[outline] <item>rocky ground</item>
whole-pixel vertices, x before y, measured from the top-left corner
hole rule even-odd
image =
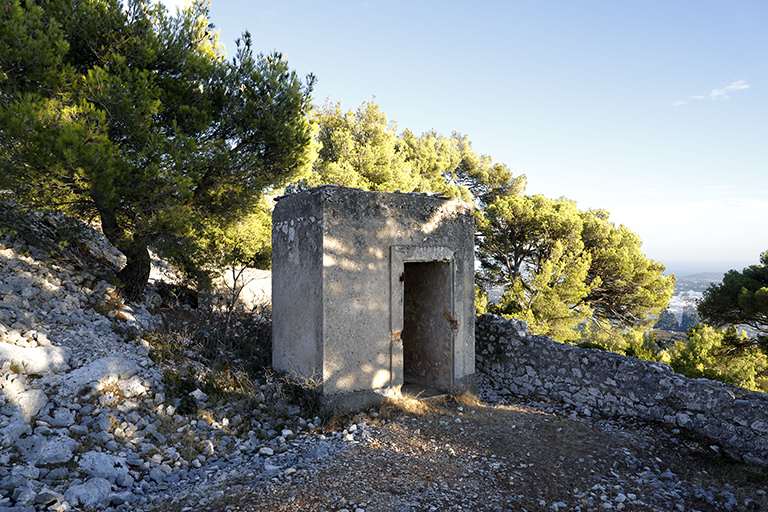
[[[418,405],[403,403],[384,406],[376,419],[368,415],[356,417],[346,430],[356,427],[356,440],[348,448],[288,475],[278,473],[267,485],[237,484],[227,488],[232,497],[209,510],[280,511],[441,511],[445,510],[520,511],[710,511],[763,510],[767,506],[765,470],[721,460],[708,447],[676,430],[613,419],[592,419],[574,416],[573,412],[543,403],[490,403],[459,398]]]
[[[154,286],[141,303],[122,304],[110,282],[121,263],[120,256],[98,233],[57,214],[22,216],[15,211],[0,208],[0,444],[0,510],[142,509],[166,498],[200,505],[218,497],[215,488],[230,476],[269,472],[273,455],[292,455],[292,441],[300,434],[317,429],[323,419],[303,416],[301,409],[287,400],[285,385],[263,371],[246,374],[239,365],[230,369],[227,363],[243,363],[217,333],[224,315],[210,315],[203,319],[191,308],[179,303],[181,289],[162,285],[159,279],[171,277],[161,264],[153,269]],[[264,315],[235,315],[229,339],[259,342],[265,338]],[[80,239],[58,242],[76,231],[85,233]],[[332,451],[336,445],[330,441],[322,446],[323,453]],[[218,394],[209,398],[203,388]]]
[[[293,388],[262,369],[268,362],[268,320],[262,313],[237,316],[232,330],[221,337],[221,316],[200,317],[194,310],[181,304],[181,290],[158,284],[171,278],[161,265],[155,266],[154,286],[141,303],[123,305],[110,282],[121,257],[93,230],[78,242],[58,243],[62,230],[82,229],[60,216],[36,216],[27,221],[0,207],[0,471],[0,511],[131,510],[291,510],[377,511],[468,510],[761,510],[767,507],[768,474],[764,469],[724,460],[709,445],[673,429],[616,419],[582,417],[556,404],[511,402],[484,388],[479,400],[461,396],[422,402],[404,399],[349,417],[329,417],[316,411],[307,390]]]

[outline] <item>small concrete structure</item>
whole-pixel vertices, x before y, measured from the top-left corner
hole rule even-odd
[[[272,255],[273,367],[297,380],[311,380],[318,384],[323,404],[338,410],[366,407],[409,383],[449,393],[475,389],[474,230],[473,205],[460,200],[415,194],[370,192],[335,186],[324,186],[280,198],[273,213]]]

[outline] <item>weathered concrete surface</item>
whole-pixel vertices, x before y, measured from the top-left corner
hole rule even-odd
[[[751,463],[768,466],[768,395],[705,379],[690,379],[672,372],[670,366],[594,349],[585,349],[557,342],[548,337],[528,335],[525,323],[488,314],[477,318],[477,372],[500,394],[547,397],[570,404],[583,414],[619,415],[658,421],[693,431],[710,439],[733,456]]]
[[[322,203],[297,196],[283,197],[273,211],[272,255],[273,366],[280,370],[294,373],[305,378],[320,379],[322,367],[323,309],[323,216]]]
[[[474,374],[473,206],[465,202],[415,194],[394,194],[361,191],[343,187],[327,186],[280,198],[273,215],[273,365],[277,370],[322,382],[323,396],[356,393],[360,396],[378,396],[402,385],[404,376],[404,344],[414,343],[405,353],[420,353],[414,370],[427,380],[438,379],[437,384],[448,391],[473,380],[466,377]],[[436,273],[431,277],[414,277],[408,280],[416,284],[421,279],[441,280],[442,292],[413,299],[405,289],[406,265],[411,263],[435,264],[411,268],[417,274],[431,267]],[[421,305],[430,311],[417,318],[433,324],[427,331],[408,339],[404,310],[408,301],[414,306]],[[418,339],[437,336],[443,341],[431,345]]]

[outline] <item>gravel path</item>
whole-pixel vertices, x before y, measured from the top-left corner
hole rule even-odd
[[[380,411],[345,419],[336,430],[322,435],[330,441],[346,438],[348,447],[325,457],[294,457],[286,464],[275,456],[271,475],[257,482],[227,481],[222,488],[222,498],[204,510],[369,512],[466,510],[565,511],[720,511],[765,510],[767,506],[768,472],[764,469],[720,459],[712,449],[676,430],[624,420],[584,418],[549,404],[529,403],[487,405],[473,401],[446,399],[423,404],[408,402],[383,406]],[[181,510],[199,510],[189,504]],[[309,444],[327,441],[304,440]]]

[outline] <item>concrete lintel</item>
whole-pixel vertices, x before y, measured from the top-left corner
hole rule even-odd
[[[442,261],[451,263],[453,273],[454,251],[445,247],[425,246],[391,246],[390,251],[391,256],[390,271],[391,292],[390,297],[391,302],[390,309],[390,333],[401,333],[403,329],[403,323],[404,263]]]

